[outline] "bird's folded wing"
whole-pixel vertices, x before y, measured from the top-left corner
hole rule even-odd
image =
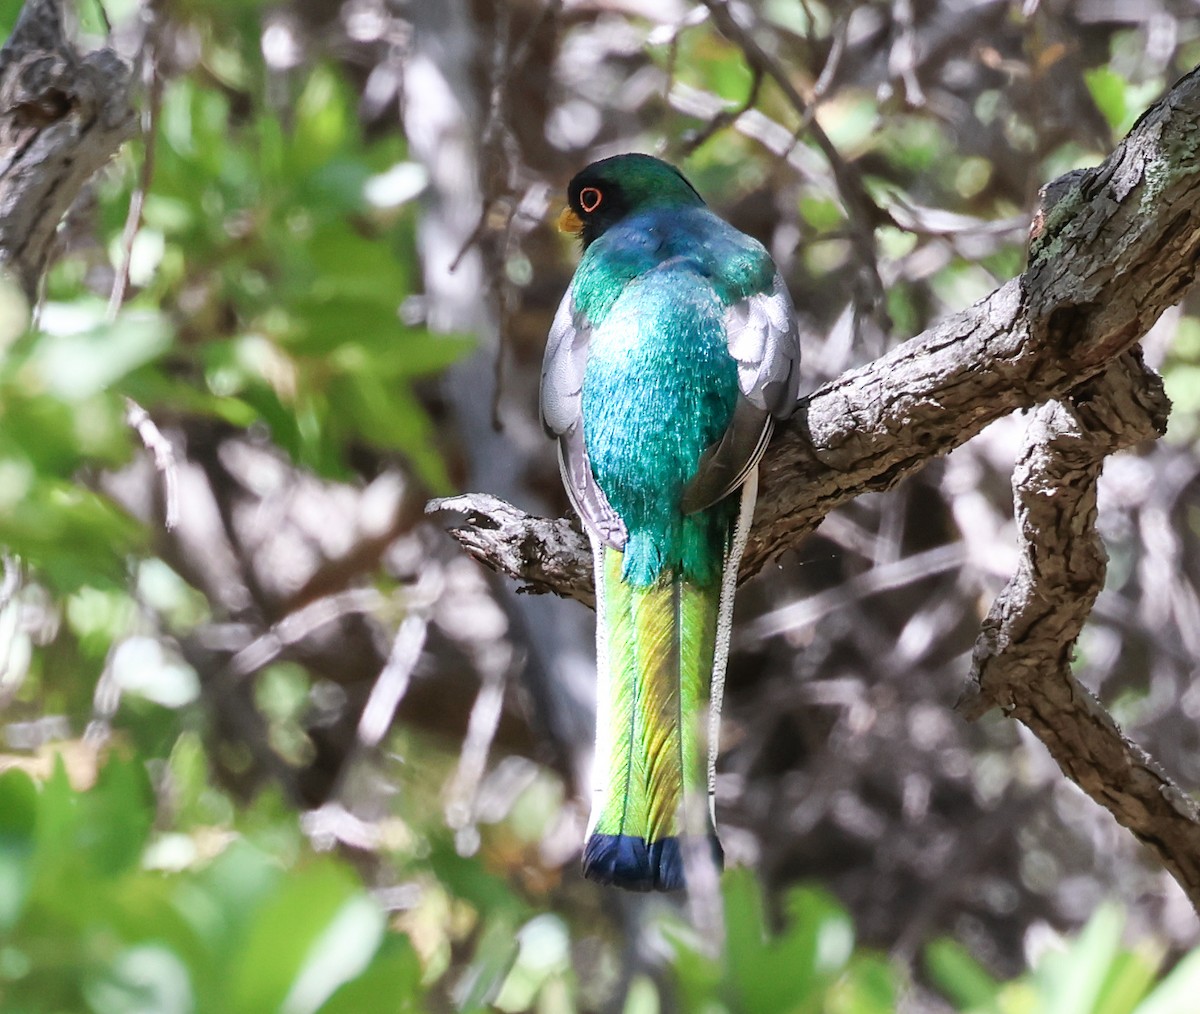
[[[794,310],[786,285],[777,271],[770,290],[745,298],[730,306],[725,314],[725,327],[729,353],[738,363],[739,388],[743,396],[757,407],[777,418],[786,418],[794,409],[799,399],[800,377],[800,341]]]
[[[542,367],[540,407],[542,423],[548,434],[557,438],[562,479],[572,505],[585,525],[606,545],[619,550],[624,548],[627,538],[626,526],[594,479],[584,440],[582,417],[582,392],[592,326],[574,306],[572,289],[568,287],[551,326]]]
[[[800,380],[800,341],[793,306],[782,276],[776,271],[771,290],[739,300],[726,311],[725,324],[729,353],[737,362],[740,395],[730,423],[720,440],[705,451],[697,470],[684,489],[681,506],[685,513],[694,513],[728,496],[744,482],[763,454],[772,431],[774,418],[787,418],[798,404]]]

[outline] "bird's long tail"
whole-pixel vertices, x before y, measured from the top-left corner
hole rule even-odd
[[[717,735],[737,571],[753,510],[757,484],[753,474],[744,486],[738,519],[726,548],[721,581],[700,585],[677,573],[664,575],[649,586],[637,587],[622,578],[623,553],[594,544],[597,594],[597,649],[599,677],[593,807],[584,852],[584,874],[592,879],[634,890],[674,890],[685,886],[685,867],[706,848],[719,868],[723,855],[716,835],[713,805]]]

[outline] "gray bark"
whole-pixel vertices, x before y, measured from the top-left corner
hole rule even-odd
[[[59,0],[28,0],[0,56],[0,264],[11,272],[30,304],[35,303],[40,280],[53,257],[55,236],[59,223],[89,178],[106,163],[134,130],[135,118],[129,99],[130,71],[114,52],[104,48],[81,56],[65,37]]]

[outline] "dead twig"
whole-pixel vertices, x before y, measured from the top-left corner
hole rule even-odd
[[[178,526],[179,514],[178,470],[173,447],[143,407],[131,398],[125,397],[126,411],[125,418],[128,425],[136,431],[147,451],[151,453],[155,467],[162,479],[164,492],[164,523],[166,530],[172,531]]]

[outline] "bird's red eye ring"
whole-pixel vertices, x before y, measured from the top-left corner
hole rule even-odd
[[[581,190],[579,197],[580,208],[586,213],[591,213],[601,204],[603,196],[602,192],[596,187],[586,187]]]

